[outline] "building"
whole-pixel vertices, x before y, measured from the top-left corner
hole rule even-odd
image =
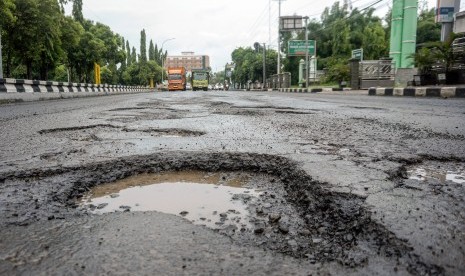
[[[197,55],[193,52],[182,52],[181,55],[168,55],[165,62],[165,68],[172,67],[185,67],[187,71],[191,71],[193,69],[205,69],[210,68],[210,63],[209,56],[205,55]]]

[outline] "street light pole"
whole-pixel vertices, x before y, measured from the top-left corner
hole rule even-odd
[[[164,77],[164,69],[165,71],[164,65],[164,61],[166,57],[164,55],[162,58],[162,74],[161,78],[162,76],[161,81],[163,85]],[[171,40],[173,40],[176,38],[171,38],[164,40],[162,43],[161,49],[163,50],[164,44],[167,42]]]

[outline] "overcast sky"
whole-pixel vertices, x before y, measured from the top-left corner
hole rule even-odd
[[[183,51],[193,51],[197,54],[209,55],[213,71],[223,70],[225,64],[231,60],[230,54],[236,47],[245,46],[252,46],[255,41],[270,44],[273,49],[277,47],[277,32],[278,2],[273,0],[128,0],[83,0],[83,11],[85,18],[108,25],[115,32],[123,36],[139,51],[140,31],[145,28],[147,35],[147,43],[152,39],[160,47],[163,41],[174,36],[175,40],[166,42],[164,47],[170,54],[175,55],[179,54]],[[288,15],[296,14],[318,18],[325,7],[333,4],[336,0],[287,0],[282,2],[281,15]],[[386,13],[388,6],[392,4],[392,0],[384,0],[373,6],[378,10],[377,14],[382,17]],[[379,0],[352,0],[353,7],[363,8]],[[434,7],[436,0],[428,0],[429,7]],[[270,14],[271,16],[271,34],[270,31]]]

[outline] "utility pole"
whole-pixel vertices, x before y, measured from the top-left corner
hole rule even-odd
[[[281,38],[280,22],[281,14],[281,2],[287,1],[285,0],[274,0],[272,1],[277,1],[279,5],[278,26],[278,53],[277,70],[277,74],[280,74],[281,72],[281,51],[280,46],[281,46],[280,42]]]
[[[263,89],[266,89],[267,88],[266,75],[266,45],[267,44],[263,43]]]
[[[308,90],[309,84],[309,56],[308,49],[309,51],[308,38],[308,21],[309,17],[307,15],[305,18],[304,16],[305,22],[305,37],[306,59],[305,63],[306,79],[305,84],[306,82],[306,87]]]
[[[3,59],[2,54],[2,46],[1,35],[2,29],[0,24],[0,79],[3,79],[3,70],[2,57]]]
[[[269,0],[269,38],[268,45],[271,45],[271,0]]]

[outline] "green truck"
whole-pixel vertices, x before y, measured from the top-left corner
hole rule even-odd
[[[192,84],[192,90],[195,91],[200,90],[207,91],[208,89],[209,82],[210,78],[210,73],[208,70],[200,69],[192,69],[192,76],[191,80]]]

